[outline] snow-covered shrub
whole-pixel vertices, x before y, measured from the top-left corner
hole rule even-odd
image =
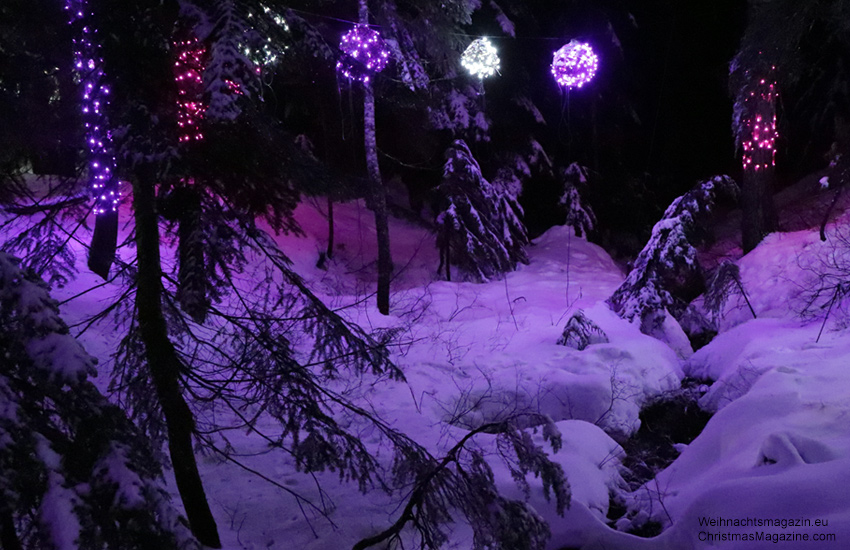
[[[576,236],[585,237],[596,228],[596,217],[593,211],[582,196],[582,192],[587,186],[589,172],[588,168],[575,163],[573,163],[562,171],[563,191],[558,203],[565,212],[565,223],[574,229]]]
[[[491,185],[493,193],[492,199],[495,204],[496,211],[492,220],[497,229],[501,229],[501,234],[506,247],[517,255],[521,254],[524,259],[519,261],[527,261],[524,252],[523,247],[529,244],[529,239],[527,229],[522,219],[524,212],[522,207],[519,203],[519,196],[522,191],[522,182],[511,169],[502,168],[497,173]]]
[[[437,217],[438,235],[437,241],[441,252],[441,268],[445,266],[447,278],[451,277],[450,269],[452,264],[460,267],[466,277],[481,282],[499,278],[516,267],[517,263],[527,263],[527,257],[523,247],[527,242],[527,236],[521,221],[518,216],[521,212],[515,198],[504,183],[493,185],[485,179],[477,162],[463,140],[456,140],[447,151],[443,180],[437,190],[440,201],[439,213]]]
[[[611,308],[622,318],[632,321],[639,320],[642,331],[648,334],[663,325],[667,310],[677,319],[683,314],[689,302],[704,290],[704,272],[697,259],[695,242],[699,240],[701,227],[717,200],[725,196],[737,196],[737,184],[729,177],[724,175],[714,177],[698,184],[690,191],[674,200],[653,228],[650,239],[638,256],[628,277],[607,301]]]
[[[589,318],[584,314],[583,310],[579,310],[570,317],[560,338],[558,339],[557,344],[573,348],[582,351],[589,345],[593,344],[608,343],[608,338],[604,331]]]
[[[160,468],[145,440],[120,409],[110,404],[86,378],[94,372],[94,361],[71,335],[58,314],[57,303],[50,298],[45,284],[30,272],[21,271],[13,257],[0,252],[0,348],[4,351],[0,380],[0,519],[3,525],[3,547],[32,549],[83,550],[160,548],[165,549],[193,549],[199,547],[172,506],[162,480]]]

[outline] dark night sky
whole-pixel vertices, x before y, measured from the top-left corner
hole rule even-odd
[[[517,24],[517,39],[497,38],[504,70],[499,82],[488,83],[488,103],[497,104],[500,93],[511,93],[518,86],[535,100],[547,120],[547,148],[562,166],[574,160],[592,167],[597,163],[606,181],[595,191],[602,221],[621,221],[623,230],[655,222],[657,212],[701,178],[724,172],[737,177],[739,170],[731,134],[732,101],[728,89],[728,67],[744,29],[746,4],[738,0],[642,0],[623,2],[557,2],[529,4],[528,8],[535,16]],[[601,56],[598,78],[584,88],[572,91],[568,101],[548,74],[553,51],[574,37],[590,42]],[[549,207],[557,192],[532,182],[523,199],[527,209],[543,213],[540,231],[555,221],[556,214]],[[621,205],[611,204],[610,196],[636,193],[623,182],[649,172],[646,185],[648,206],[642,217],[618,209],[633,210],[634,202],[623,200]],[[481,32],[504,36],[492,23],[482,25]],[[623,48],[616,49],[608,33],[609,21]],[[593,153],[594,101],[596,109],[597,154]]]

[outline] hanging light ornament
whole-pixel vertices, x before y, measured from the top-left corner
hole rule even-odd
[[[104,111],[108,104],[110,91],[104,80],[103,63],[96,40],[97,30],[93,27],[91,11],[86,0],[66,0],[65,9],[68,13],[70,25],[76,27],[77,35],[73,42],[74,48],[74,64],[76,75],[82,88],[81,112],[85,127],[86,141],[89,151],[89,173],[90,183],[95,199],[94,211],[98,216],[118,211],[117,207],[120,197],[114,172],[115,160],[111,150],[111,136]]]
[[[336,66],[338,71],[348,79],[364,82],[368,82],[373,74],[380,72],[385,68],[388,62],[390,53],[385,43],[378,33],[367,26],[358,24],[343,36],[339,46],[342,54]]]
[[[500,70],[500,60],[495,46],[490,42],[488,38],[484,37],[474,40],[464,52],[461,57],[461,65],[473,76],[483,80],[485,78],[493,75]]]
[[[594,78],[598,68],[598,58],[589,44],[573,40],[555,52],[551,67],[551,71],[559,86],[569,88],[580,88]]]

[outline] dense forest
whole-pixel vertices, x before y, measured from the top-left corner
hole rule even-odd
[[[602,549],[756,548],[786,541],[805,547],[843,548],[850,536],[849,429],[850,202],[843,192],[850,174],[850,3],[843,0],[647,1],[393,0],[4,0],[0,13],[0,550],[347,548]]]

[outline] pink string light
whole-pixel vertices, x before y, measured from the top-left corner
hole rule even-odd
[[[177,55],[174,65],[174,73],[178,91],[177,103],[178,107],[177,116],[179,130],[179,141],[182,143],[203,140],[203,134],[200,127],[205,113],[205,107],[202,100],[203,94],[203,83],[204,57],[207,49],[196,37],[189,39],[177,41],[173,45]]]
[[[748,138],[742,142],[743,155],[742,162],[744,170],[762,171],[775,166],[776,141],[778,137],[775,104],[777,96],[775,81],[771,78],[762,78],[745,99],[745,113],[744,124],[747,129]],[[771,72],[776,68],[772,67]]]

